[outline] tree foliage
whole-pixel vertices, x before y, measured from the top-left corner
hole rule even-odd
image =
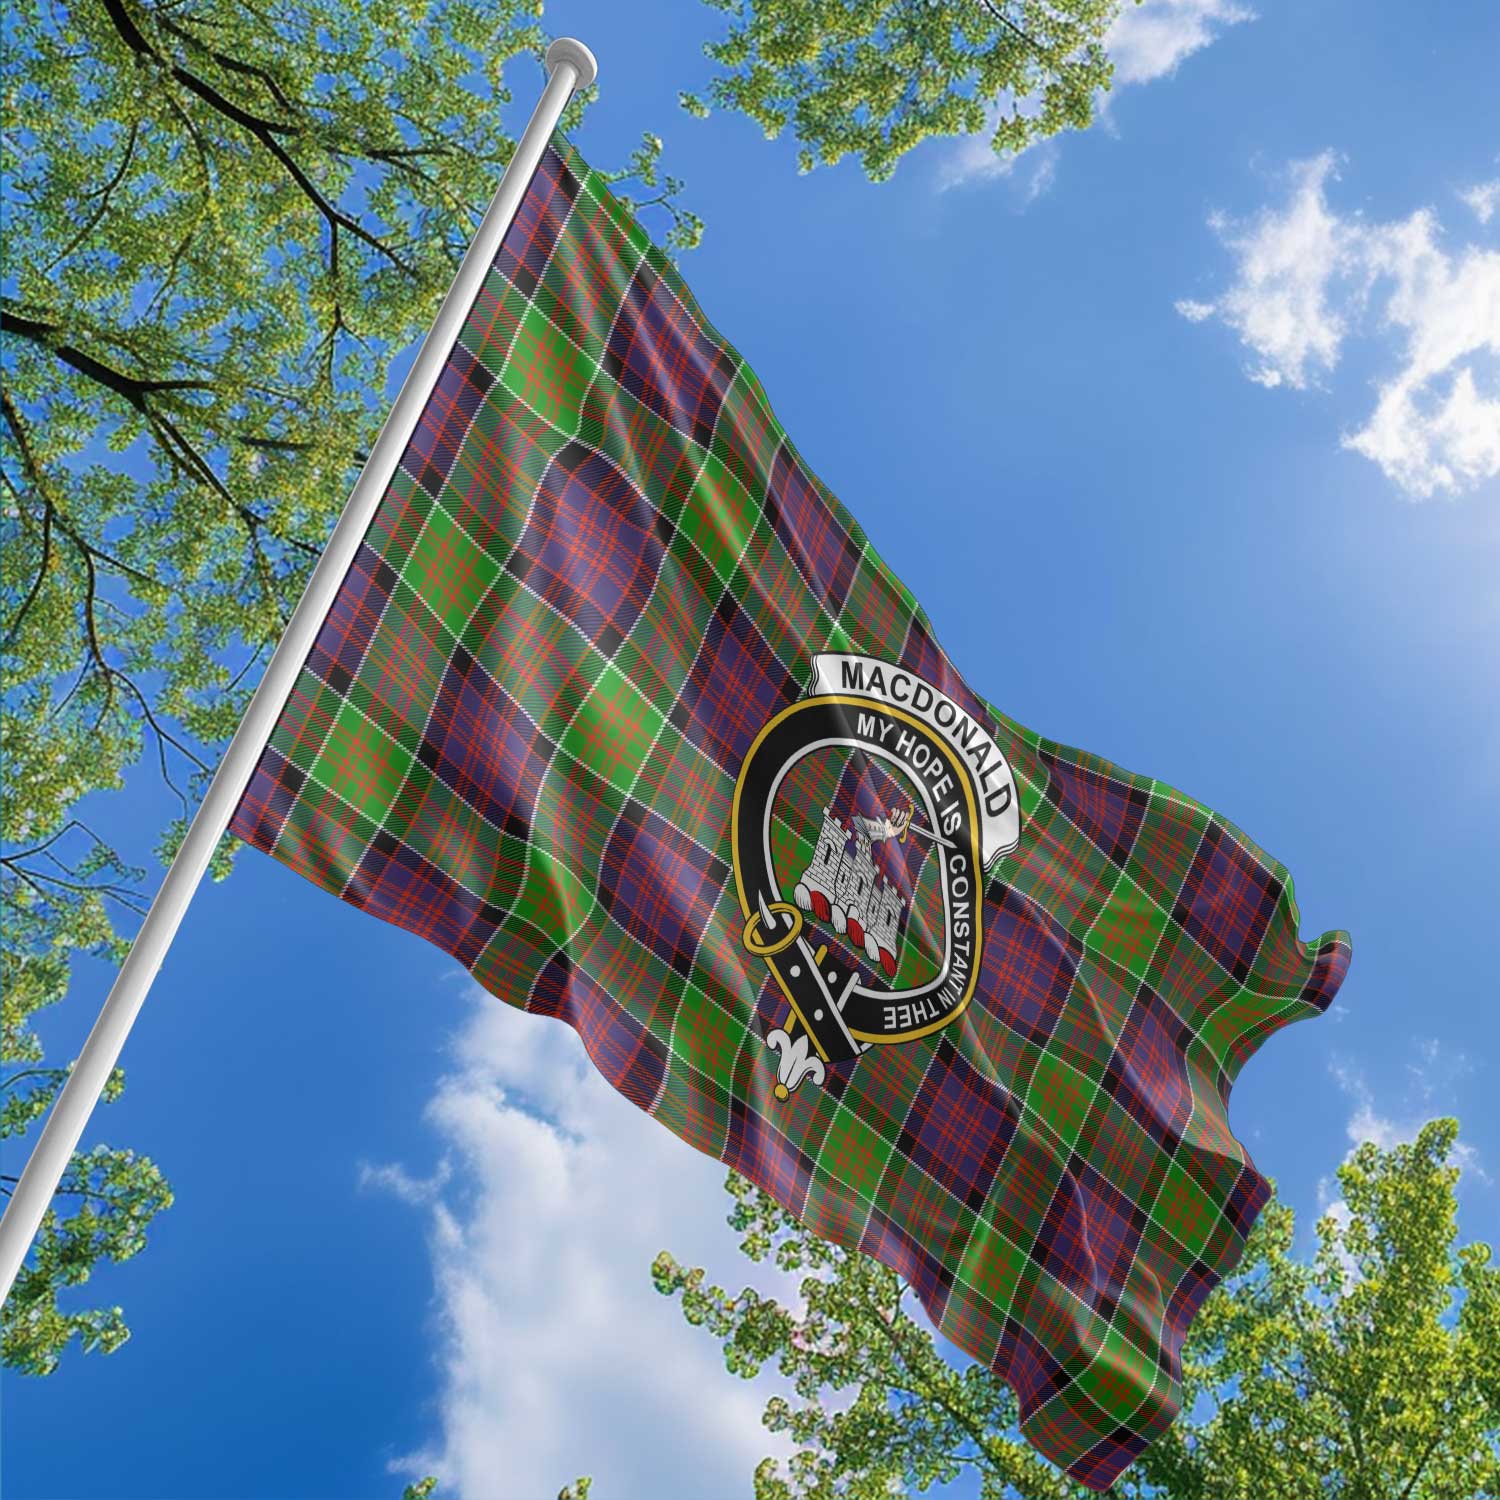
[[[159,853],[172,853],[222,743],[231,734],[381,421],[393,355],[426,329],[509,155],[513,72],[528,107],[547,42],[538,0],[21,0],[7,10],[0,516],[5,781],[0,801],[5,1133],[17,1137],[46,1110],[65,1076],[43,1062],[37,1015],[66,994],[71,958],[85,953],[118,960],[121,936],[141,910],[141,870],[131,867],[79,806],[92,792],[118,790],[144,755],[180,800],[181,815],[164,832]],[[57,1294],[86,1278],[91,1253],[124,1257],[141,1245],[146,1220],[171,1200],[165,1182],[149,1162],[116,1152],[105,1191],[79,1187],[105,1170],[95,1156],[74,1161],[75,1199],[62,1199],[31,1268],[6,1305],[5,1359],[42,1372],[75,1334],[100,1349],[127,1336],[117,1310],[64,1316]],[[647,135],[619,177],[636,176],[667,219],[667,241],[684,248],[702,228],[676,201],[680,184],[660,173],[660,140]],[[564,125],[575,125],[591,94],[576,97]],[[64,1203],[92,1205],[70,1228]]]
[[[1085,129],[1094,117],[1097,95],[1109,87],[1112,71],[1103,39],[1123,0],[704,0],[730,17],[728,35],[703,48],[719,69],[704,94],[683,93],[680,101],[692,113],[705,116],[713,106],[743,113],[773,139],[789,126],[800,145],[799,166],[804,172],[854,155],[875,182],[889,178],[903,155],[928,138],[987,134],[997,155],[1012,155],[1067,128]]]
[[[1310,1260],[1293,1256],[1293,1210],[1273,1199],[1253,1229],[1240,1267],[1205,1301],[1184,1345],[1184,1415],[1117,1483],[1112,1492],[1129,1500],[1452,1500],[1500,1495],[1500,1274],[1485,1243],[1457,1244],[1453,1120],[1426,1124],[1414,1142],[1385,1150],[1364,1143],[1338,1171],[1344,1207],[1319,1219]],[[769,1458],[755,1471],[755,1500],[886,1500],[973,1472],[986,1500],[1081,1500],[1090,1492],[1070,1483],[1019,1438],[1015,1399],[1006,1385],[977,1363],[958,1369],[944,1358],[927,1327],[908,1312],[909,1290],[894,1273],[865,1256],[850,1255],[806,1233],[764,1193],[731,1175],[732,1224],[749,1259],[801,1274],[802,1307],[789,1307],[748,1287],[734,1295],[663,1252],[652,1268],[657,1289],[679,1299],[684,1317],[722,1341],[728,1371],[748,1379],[770,1365],[792,1382],[794,1398],[774,1396],[765,1407],[764,1425],[798,1445],[786,1470]]]
[[[402,1500],[432,1500],[438,1483],[436,1476],[427,1476],[409,1485],[403,1489]],[[592,1488],[592,1479],[588,1477],[580,1477],[562,1489],[558,1495],[557,1500],[589,1500]]]

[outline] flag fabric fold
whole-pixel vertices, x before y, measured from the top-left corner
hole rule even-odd
[[[764,1188],[815,1232],[897,1269],[943,1334],[1015,1387],[1024,1436],[1083,1485],[1105,1489],[1178,1412],[1181,1341],[1202,1300],[1235,1265],[1270,1188],[1228,1126],[1228,1092],[1247,1058],[1279,1027],[1327,1009],[1350,961],[1342,932],[1303,945],[1290,876],[1234,826],[1171,788],[1030,732],[971,692],[936,642],[926,615],[785,437],[758,381],[604,182],[560,135],[552,141],[236,812],[231,831],[351,904],[433,941],[507,1003],[570,1023],[610,1084],[682,1138]]]

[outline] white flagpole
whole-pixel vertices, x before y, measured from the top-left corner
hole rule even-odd
[[[71,1074],[53,1107],[0,1223],[0,1301],[7,1295],[190,901],[241,798],[270,734],[407,446],[560,117],[574,91],[592,84],[598,68],[591,51],[578,40],[560,37],[545,54],[549,79],[495,194],[309,581],[153,902]]]

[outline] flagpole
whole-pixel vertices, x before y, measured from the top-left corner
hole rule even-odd
[[[0,1302],[9,1291],[186,910],[242,796],[267,741],[400,461],[552,134],[573,93],[595,81],[598,66],[588,47],[573,38],[558,38],[546,52],[548,80],[505,173],[296,608],[159,889],[73,1069],[52,1109],[0,1222]]]

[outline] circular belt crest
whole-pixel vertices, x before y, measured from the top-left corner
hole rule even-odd
[[[827,1066],[853,1058],[872,1045],[906,1043],[938,1031],[960,1016],[975,992],[983,937],[982,907],[986,868],[1018,842],[1019,820],[1011,771],[988,729],[930,684],[892,665],[866,657],[818,656],[809,695],[781,710],[761,729],[741,766],[733,808],[733,860],[746,950],[764,962],[787,1004],[784,1019],[765,1039],[779,1055],[776,1094],[783,1099],[804,1081],[825,1082]],[[798,871],[776,871],[773,822],[797,765],[818,752],[883,765],[887,779],[916,792],[878,818],[854,813],[846,826],[839,808],[821,809],[821,830],[811,832],[810,808],[798,812],[812,855]],[[901,977],[908,912],[904,894],[877,870],[873,847],[885,841],[927,849],[921,868],[933,870],[942,905],[942,950],[932,974]]]

